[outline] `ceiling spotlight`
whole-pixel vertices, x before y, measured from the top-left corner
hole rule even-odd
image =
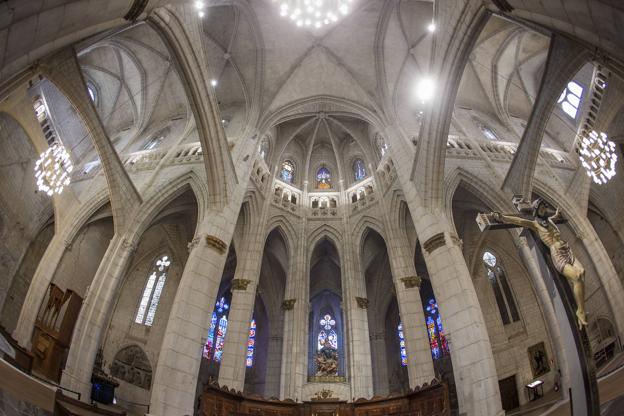
[[[210,82],[211,86],[216,87],[218,83],[216,79],[212,79]]]
[[[433,79],[427,77],[420,80],[417,85],[416,90],[417,97],[423,102],[429,101],[433,98],[435,91],[435,83]]]
[[[436,30],[436,26],[434,22],[432,21],[427,27],[428,31],[433,33]]]

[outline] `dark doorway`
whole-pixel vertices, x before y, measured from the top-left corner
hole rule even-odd
[[[508,411],[517,408],[519,405],[518,391],[517,390],[515,375],[506,378],[499,381],[499,387],[501,398],[502,406],[505,411]]]

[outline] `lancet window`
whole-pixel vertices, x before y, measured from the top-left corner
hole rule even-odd
[[[331,189],[331,172],[327,167],[323,166],[318,169],[316,176],[316,189]]]
[[[135,318],[135,323],[151,326],[153,323],[155,315],[167,276],[167,272],[171,263],[171,261],[168,255],[163,255],[156,260],[146,283]]]
[[[485,251],[482,258],[486,269],[487,278],[492,287],[503,324],[506,325],[520,320],[516,304],[510,287],[507,280],[505,271],[494,254],[489,251]]]
[[[250,325],[248,340],[247,346],[246,359],[246,367],[251,368],[253,365],[253,360],[255,348],[256,328],[256,321],[252,318]]]
[[[407,366],[407,353],[405,344],[405,340],[403,326],[402,322],[400,322],[397,329],[399,340],[400,349],[401,365],[403,366]]]
[[[289,160],[285,160],[282,164],[282,168],[280,172],[280,179],[284,182],[289,183],[293,183],[294,180],[295,170],[294,164]]]
[[[364,162],[360,159],[359,158],[354,161],[353,166],[354,179],[355,181],[359,181],[365,178],[366,176],[366,170]]]
[[[559,97],[558,102],[565,113],[573,119],[576,119],[577,114],[581,104],[581,99],[583,92],[583,87],[574,81],[570,81],[564,89]]]
[[[437,303],[434,298],[430,298],[425,309],[426,313],[426,324],[430,345],[431,353],[434,360],[439,359],[449,353],[448,341],[446,339],[441,317],[438,308]]]
[[[221,361],[223,351],[223,347],[227,330],[228,322],[228,316],[229,304],[225,297],[221,297],[217,302],[213,311],[207,339],[203,351],[203,357],[209,360],[213,360],[217,362]]]

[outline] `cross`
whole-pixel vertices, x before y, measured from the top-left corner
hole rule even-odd
[[[328,313],[327,316],[326,314],[322,320],[321,318],[320,324],[327,330],[331,329],[332,326],[335,325],[335,319],[334,321]]]
[[[156,264],[158,267],[159,271],[162,271],[169,266],[171,262],[168,257],[169,256],[164,256],[156,262]]]

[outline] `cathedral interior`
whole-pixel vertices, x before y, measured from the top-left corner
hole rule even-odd
[[[616,0],[3,0],[0,9],[0,415],[304,415],[308,416],[387,415],[624,415],[624,39],[624,4]]]

